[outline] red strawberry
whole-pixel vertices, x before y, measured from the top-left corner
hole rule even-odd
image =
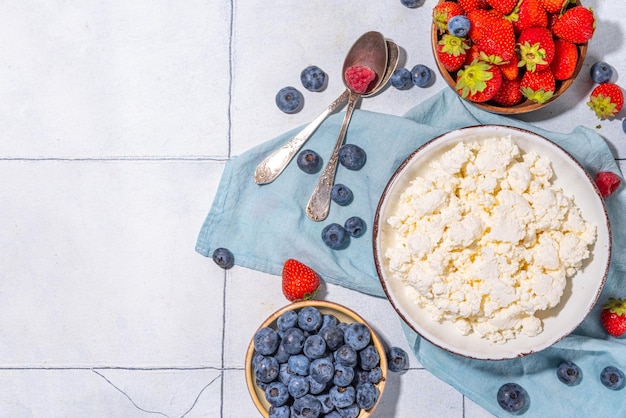
[[[478,40],[473,40],[477,45],[479,50],[489,56],[492,55],[499,58],[502,62],[507,62],[516,54],[515,49],[516,41],[513,26],[511,22],[504,18],[497,18],[492,16],[488,24],[488,29],[483,32]]]
[[[598,172],[595,181],[602,196],[607,197],[614,193],[620,185],[621,181],[620,177],[616,174],[612,172]]]
[[[608,82],[599,85],[595,87],[590,96],[590,100],[587,104],[596,114],[599,119],[604,119],[616,116],[622,108],[624,103],[624,96],[620,87],[614,83]]]
[[[504,64],[498,65],[504,77],[509,80],[513,80],[518,78],[519,72],[519,57],[516,53],[509,62]]]
[[[569,3],[569,0],[539,0],[541,4],[548,13],[552,13],[556,14],[561,12]]]
[[[522,31],[518,38],[520,60],[519,67],[525,66],[527,71],[540,71],[549,67],[555,53],[555,47],[551,32],[547,29],[543,27],[532,27]]]
[[[465,67],[457,72],[456,89],[462,97],[468,100],[476,102],[484,102],[493,98],[501,87],[503,77],[498,67],[479,60],[475,60],[469,65],[463,66]]]
[[[454,16],[464,14],[464,10],[459,3],[451,1],[445,1],[440,3],[439,3],[433,7],[432,16],[433,21],[436,25],[440,33],[447,31],[447,26],[448,20]]]
[[[527,71],[523,74],[521,82],[521,90],[523,95],[530,100],[539,103],[545,103],[553,97],[555,89],[555,81],[554,76],[549,68],[543,70],[531,72],[532,71]]]
[[[484,33],[488,32],[495,18],[495,17],[486,10],[482,9],[477,9],[467,13],[467,16],[471,23],[470,30],[468,33],[468,37],[475,43],[480,41]]]
[[[496,10],[504,15],[508,14],[513,11],[516,5],[518,0],[486,0],[488,4]]]
[[[284,264],[282,274],[282,292],[289,301],[308,300],[315,297],[320,286],[320,279],[318,275],[313,269],[294,259],[288,259]]]
[[[604,305],[600,315],[601,322],[608,334],[618,337],[626,333],[626,303],[623,299],[609,298],[608,302]]]
[[[444,34],[438,43],[437,48],[437,56],[446,69],[451,72],[456,71],[462,67],[466,59],[466,52],[470,47],[465,39],[448,34]]]
[[[470,47],[466,54],[466,58],[465,65],[469,65],[470,64],[476,59],[481,59],[481,55],[476,44],[472,43]]]
[[[554,41],[555,51],[554,57],[550,65],[550,67],[557,81],[568,80],[573,74],[578,62],[578,49],[576,45],[568,41],[558,39]]]
[[[521,102],[523,97],[520,86],[521,84],[521,79],[519,78],[514,79],[510,80],[505,78],[502,82],[502,84],[500,88],[496,94],[492,99],[493,102],[499,105],[504,106],[513,106]]]
[[[516,9],[509,18],[512,20],[516,33],[521,33],[522,31],[531,27],[547,27],[548,23],[548,16],[546,11],[538,0],[521,0]]]
[[[466,15],[472,11],[480,9],[486,9],[490,6],[489,5],[486,0],[458,0],[459,4],[463,7]]]
[[[589,9],[582,6],[576,6],[567,10],[563,14],[555,23],[553,28],[553,32],[556,37],[578,44],[587,42],[593,35],[595,30],[596,24],[595,18],[593,12]]]

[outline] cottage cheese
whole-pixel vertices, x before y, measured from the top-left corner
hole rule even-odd
[[[431,164],[427,173],[414,179],[402,195],[395,213],[387,220],[396,234],[395,244],[385,252],[392,275],[406,284],[406,292],[437,321],[450,321],[464,335],[474,332],[493,342],[504,342],[521,334],[535,336],[542,332],[542,322],[535,314],[558,305],[567,282],[581,267],[596,239],[596,226],[585,221],[573,199],[552,183],[553,172],[550,161],[533,152],[522,153],[510,136],[471,142],[460,142]]]

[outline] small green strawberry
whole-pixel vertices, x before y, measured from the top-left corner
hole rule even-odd
[[[313,269],[294,259],[289,259],[285,261],[282,272],[282,290],[285,297],[290,301],[309,300],[315,297],[320,286],[320,277]]]
[[[609,298],[608,302],[604,305],[600,316],[601,322],[608,334],[618,337],[626,333],[626,301],[614,298]]]

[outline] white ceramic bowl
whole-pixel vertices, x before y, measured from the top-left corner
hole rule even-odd
[[[448,351],[471,358],[497,360],[518,357],[545,349],[573,331],[584,319],[595,304],[604,285],[608,270],[611,248],[611,236],[607,212],[602,198],[593,180],[576,160],[562,148],[545,138],[528,131],[504,126],[485,125],[466,128],[449,132],[428,142],[411,154],[392,176],[382,195],[374,221],[374,256],[377,271],[384,289],[394,308],[409,326],[428,341]],[[591,255],[574,277],[569,279],[560,303],[556,307],[536,314],[543,322],[543,332],[533,337],[521,335],[504,343],[494,343],[473,333],[463,336],[450,321],[441,323],[432,320],[427,312],[416,304],[405,292],[405,284],[391,275],[385,250],[394,244],[395,232],[387,222],[388,217],[393,214],[402,194],[413,179],[422,173],[429,163],[460,141],[471,141],[510,134],[522,152],[534,151],[550,160],[555,174],[553,184],[563,189],[565,194],[573,197],[585,220],[597,225],[597,239],[591,250]]]

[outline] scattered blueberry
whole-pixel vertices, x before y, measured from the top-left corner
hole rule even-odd
[[[302,108],[303,104],[303,96],[298,90],[293,87],[288,86],[280,89],[276,96],[275,100],[276,104],[280,110],[284,112],[289,114],[298,112]]]
[[[219,266],[224,269],[231,269],[234,265],[234,257],[233,253],[229,250],[225,248],[220,248],[215,249],[212,255],[213,261]]]
[[[497,402],[505,411],[513,413],[523,413],[528,408],[529,402],[529,398],[525,389],[516,383],[506,383],[500,387],[497,393]]]
[[[311,359],[316,359],[321,358],[325,354],[326,350],[326,344],[325,340],[321,335],[317,334],[313,334],[308,337],[305,341],[303,351],[306,356]]]
[[[402,4],[403,5],[409,8],[414,8],[419,7],[424,4],[424,0],[400,0]]]
[[[333,386],[330,390],[330,395],[333,402],[336,408],[344,408],[352,405],[355,401],[356,392],[354,387],[350,386],[342,387],[337,386]]]
[[[625,133],[626,133],[626,118],[622,120],[622,128]]]
[[[297,415],[295,416],[310,417],[319,417],[321,413],[322,406],[320,401],[314,396],[310,394],[307,394],[302,397],[295,400],[293,405],[293,409]]]
[[[364,349],[370,343],[371,339],[371,334],[368,327],[364,324],[359,322],[355,322],[350,324],[344,334],[344,338],[346,343],[357,351]]]
[[[261,382],[268,383],[272,381],[278,377],[279,372],[280,368],[279,364],[275,358],[270,356],[263,356],[256,364],[254,369],[256,380]]]
[[[421,64],[418,64],[413,67],[411,71],[413,85],[414,84],[419,87],[426,87],[430,85],[434,78],[432,71],[429,67]]]
[[[300,328],[294,327],[286,330],[281,341],[283,345],[286,352],[292,355],[301,353],[303,348],[306,337],[303,331]]]
[[[351,203],[353,199],[353,194],[350,188],[342,184],[334,184],[331,190],[331,199],[341,206],[345,206]]]
[[[289,394],[294,398],[299,398],[309,393],[309,381],[306,376],[298,375],[294,375],[296,376],[292,376],[287,386]]]
[[[605,62],[600,61],[593,64],[590,69],[590,77],[595,83],[602,84],[610,81],[613,76],[613,68],[609,64]]]
[[[286,404],[289,399],[290,394],[289,393],[286,385],[279,381],[274,381],[269,383],[265,390],[265,396],[267,401],[272,405],[277,407]]]
[[[311,65],[302,70],[300,78],[303,86],[306,90],[317,92],[323,90],[326,84],[327,76],[325,72],[315,65]]]
[[[349,236],[345,230],[342,226],[336,223],[331,223],[325,227],[322,231],[322,239],[325,244],[329,247],[333,249],[340,249],[344,248],[347,244]]]
[[[331,359],[327,357],[323,357],[312,361],[310,367],[310,377],[320,383],[326,383],[333,379],[334,373],[334,365]]]
[[[563,383],[569,386],[577,385],[580,381],[582,377],[582,372],[580,368],[574,363],[570,361],[563,361],[558,367],[556,373],[559,380]]]
[[[388,369],[393,372],[400,372],[408,368],[408,364],[409,360],[406,351],[398,347],[392,347],[386,352],[388,363]]]
[[[363,235],[365,232],[366,227],[363,219],[357,216],[354,216],[347,219],[344,224],[344,229],[353,237],[357,238]]]
[[[340,148],[339,153],[339,162],[345,167],[351,170],[358,170],[362,168],[366,161],[366,154],[364,150],[360,147],[356,145],[352,144],[345,144]]]
[[[288,310],[281,314],[277,320],[277,325],[278,329],[282,331],[286,331],[287,329],[292,328],[297,324],[297,319],[298,315],[295,310]]]
[[[259,353],[263,355],[271,355],[275,353],[278,348],[279,342],[279,338],[277,332],[273,329],[269,327],[263,327],[256,332],[254,338],[254,344],[255,350]]]
[[[470,29],[471,24],[469,18],[464,15],[456,15],[449,19],[447,24],[448,30],[453,36],[460,37],[465,37],[468,33]]]
[[[413,86],[412,77],[411,73],[407,68],[402,67],[395,70],[392,74],[390,80],[390,84],[397,89],[401,90],[405,90]]]
[[[312,150],[306,149],[299,153],[296,161],[299,168],[306,173],[311,174],[317,173],[321,169],[322,165],[322,161],[318,153]]]
[[[333,378],[333,384],[341,387],[350,385],[353,380],[355,376],[355,372],[353,367],[341,365],[340,363],[335,366],[335,370]]]
[[[368,371],[373,369],[377,367],[379,363],[380,359],[379,353],[373,345],[369,345],[363,349],[359,353],[360,365],[363,370]]]
[[[619,369],[613,366],[607,366],[602,370],[600,375],[600,379],[603,385],[612,390],[619,390],[624,388],[626,380],[623,372]]]
[[[312,306],[306,306],[299,311],[298,316],[298,325],[301,329],[305,331],[314,332],[318,331],[321,327],[323,322],[323,318],[321,312],[316,308]]]
[[[360,385],[356,388],[356,404],[362,409],[366,410],[372,408],[376,403],[378,399],[379,395],[379,391],[374,384],[367,382]]]

